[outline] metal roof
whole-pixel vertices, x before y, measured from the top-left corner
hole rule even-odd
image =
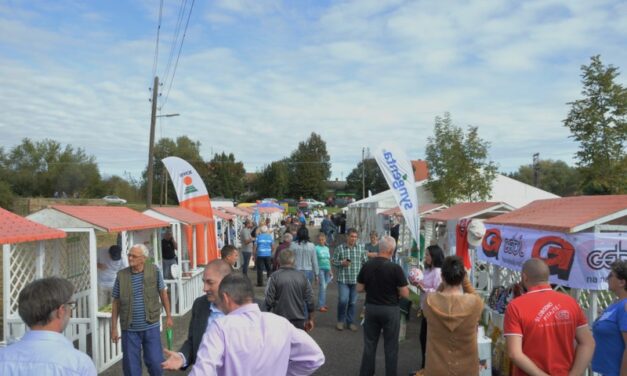
[[[168,227],[169,223],[161,221],[138,212],[126,207],[116,206],[80,206],[58,205],[52,205],[52,209],[65,214],[76,218],[110,232],[114,232],[149,229],[153,228]]]
[[[439,221],[446,221],[464,218],[474,217],[500,209],[513,210],[511,206],[501,202],[472,202],[468,203],[460,203],[438,212],[427,215],[424,219],[426,220]]]
[[[175,219],[183,223],[190,225],[196,225],[208,223],[213,222],[213,218],[208,217],[204,216],[182,207],[179,206],[173,207],[152,207],[148,210],[152,210],[167,217]]]
[[[11,244],[44,240],[57,239],[66,237],[66,233],[60,230],[54,229],[48,227],[32,221],[10,212],[4,209],[0,208],[0,244]]]
[[[439,209],[443,210],[447,208],[447,205],[432,203],[427,204],[419,205],[419,212],[421,215],[430,213]],[[384,211],[377,214],[389,216],[394,215],[401,215],[401,211],[398,206]]]
[[[541,229],[569,233],[578,232],[596,225],[618,221],[627,222],[627,195],[606,195],[604,196],[580,196],[541,200],[535,201],[517,210],[491,218],[485,222],[491,224],[508,225]]]

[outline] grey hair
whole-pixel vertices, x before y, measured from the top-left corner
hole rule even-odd
[[[138,248],[141,250],[144,257],[149,258],[150,256],[150,252],[147,246],[143,244],[139,243],[134,245],[129,249]]]
[[[388,235],[384,235],[379,241],[379,251],[382,252],[393,252],[396,247],[396,242],[394,238]]]
[[[69,302],[74,292],[74,287],[72,283],[65,279],[57,277],[50,277],[33,281],[25,286],[20,292],[18,298],[18,309],[19,315],[28,327],[39,326],[45,325],[52,321],[54,311],[62,305]]]
[[[228,295],[237,305],[241,305],[252,302],[254,298],[254,291],[251,283],[247,276],[237,273],[230,273],[223,278],[219,287],[219,296],[221,300],[224,295]]]
[[[293,235],[291,233],[287,232],[283,235],[283,241],[286,242],[291,242],[293,239]]]
[[[262,233],[267,233],[268,231],[268,226],[264,225],[260,227],[261,234]]]
[[[284,249],[286,250],[281,251],[279,255],[279,264],[282,266],[290,265],[294,265],[295,261],[295,255],[293,251],[289,249]]]

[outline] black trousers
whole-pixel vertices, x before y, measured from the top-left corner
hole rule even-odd
[[[427,331],[427,321],[425,317],[423,311],[423,314],[421,318],[420,335],[420,339],[422,358],[421,363],[422,361],[422,368],[426,367],[425,366],[426,354]]]
[[[257,285],[259,286],[263,285],[263,269],[265,268],[267,272],[267,277],[269,278],[272,273],[271,261],[271,257],[269,256],[267,257],[256,257],[255,263],[257,275]]]
[[[398,305],[391,306],[367,304],[363,329],[364,335],[364,347],[359,376],[370,376],[375,374],[375,368],[376,350],[381,332],[383,333],[386,376],[397,376],[397,363],[399,344],[398,346],[400,326],[400,309]]]

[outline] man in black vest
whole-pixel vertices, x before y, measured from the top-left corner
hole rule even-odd
[[[149,372],[151,376],[162,375],[160,364],[163,360],[159,326],[162,305],[165,310],[166,316],[165,327],[173,327],[168,294],[161,272],[154,264],[147,264],[146,260],[150,255],[148,248],[142,244],[136,244],[128,251],[129,267],[118,271],[112,292],[111,339],[115,343],[120,338],[117,325],[119,316],[122,331],[123,371],[125,376],[142,376],[141,354],[143,349],[143,357]]]
[[[192,315],[188,332],[188,337],[178,352],[171,351],[164,349],[167,360],[162,363],[162,368],[170,370],[185,369],[194,364],[196,360],[196,356],[202,337],[208,326],[212,324],[218,317],[224,316],[221,310],[215,305],[215,301],[218,295],[218,290],[221,280],[232,271],[231,266],[225,261],[221,259],[215,259],[206,266],[203,275],[203,289],[205,295],[198,297],[194,302],[192,309]]]

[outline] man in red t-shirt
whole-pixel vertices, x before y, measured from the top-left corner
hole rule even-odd
[[[540,375],[562,376],[573,375],[582,375],[591,360],[594,350],[594,341],[583,311],[572,297],[552,290],[548,282],[549,276],[549,268],[543,260],[535,258],[525,261],[522,270],[522,281],[528,292],[512,301],[505,312],[504,329],[508,354],[514,365],[513,376]]]

